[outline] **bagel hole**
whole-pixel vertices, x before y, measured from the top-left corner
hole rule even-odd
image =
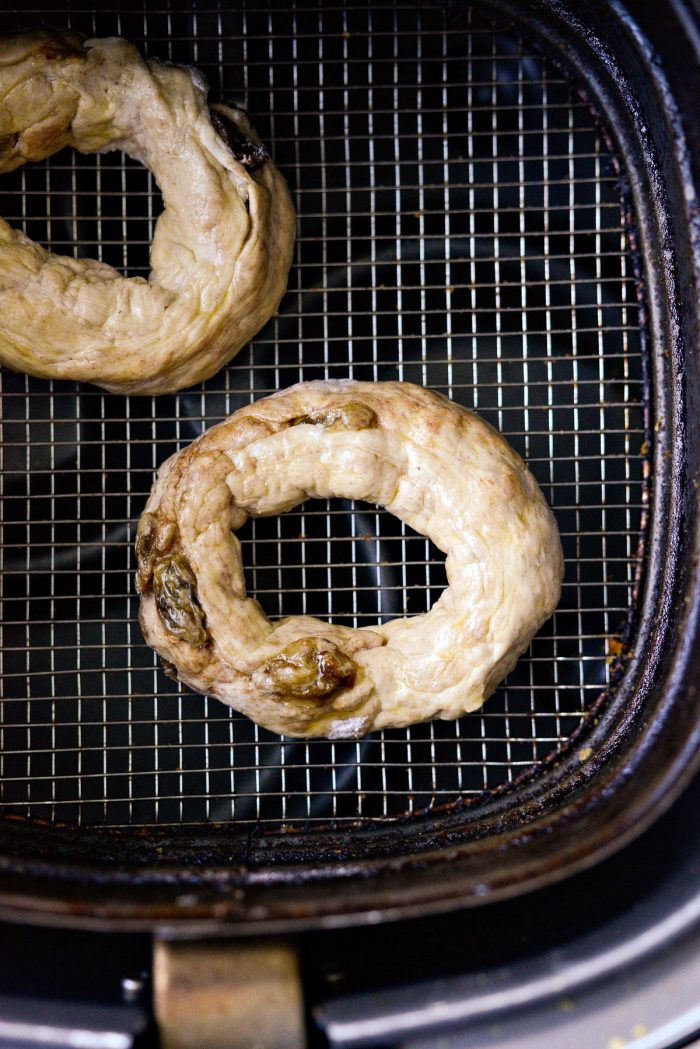
[[[147,277],[150,270],[150,249],[156,222],[163,209],[162,197],[153,176],[143,165],[120,152],[83,155],[71,149],[64,149],[44,161],[30,164],[3,175],[0,181],[0,214],[15,228],[55,254],[96,259],[112,266],[124,275]]]
[[[430,540],[412,530],[383,508],[357,502],[339,499],[310,501],[285,514],[274,517],[250,519],[239,533],[248,595],[257,599],[270,619],[306,614],[347,626],[370,626],[427,612],[446,588],[445,556]]]

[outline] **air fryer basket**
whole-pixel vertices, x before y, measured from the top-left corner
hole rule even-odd
[[[689,408],[696,396],[688,167],[671,97],[622,7],[590,4],[589,26],[550,2],[456,4],[172,3],[93,10],[82,4],[0,15],[3,30],[39,23],[69,24],[88,35],[123,35],[154,56],[200,66],[218,97],[244,103],[290,184],[300,219],[296,262],[278,315],[219,376],[172,397],[123,399],[84,385],[43,381],[1,372],[2,660],[0,894],[4,916],[129,923],[347,920],[370,909],[442,907],[512,893],[590,863],[641,829],[676,794],[696,766],[698,702],[685,680],[694,641],[695,421]],[[167,680],[140,636],[133,579],[133,531],[158,463],[237,407],[302,379],[345,377],[422,382],[481,412],[526,459],[558,518],[567,566],[561,606],[481,713],[342,743],[282,739]],[[361,626],[427,610],[444,584],[443,558],[429,543],[374,506],[311,502],[283,517],[249,522],[242,539],[250,589],[272,616],[307,613]],[[118,154],[86,158],[67,152],[1,179],[0,215],[60,253],[92,254],[130,273],[145,273],[160,198],[150,173]]]

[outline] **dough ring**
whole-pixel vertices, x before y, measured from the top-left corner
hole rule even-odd
[[[295,217],[286,184],[255,136],[242,110],[207,105],[207,84],[198,70],[144,60],[133,46],[120,38],[86,40],[71,32],[41,30],[0,39],[0,171],[10,171],[28,161],[45,158],[68,144],[84,153],[122,150],[152,170],[166,204],[153,235],[150,278],[126,277],[99,261],[53,255],[0,219],[0,363],[37,376],[90,381],[112,392],[154,394],[176,391],[215,374],[260,329],[276,310],[285,289],[293,250]]]
[[[318,382],[301,383],[238,411],[162,464],[137,530],[138,589],[141,593],[140,621],[145,638],[182,683],[218,698],[274,732],[307,737],[356,738],[373,729],[399,727],[433,718],[451,719],[478,708],[512,666],[558,603],[564,564],[557,526],[533,477],[504,439],[479,417],[433,392],[407,383]],[[312,497],[366,500],[386,508],[445,552],[448,587],[428,613],[370,628],[353,629],[302,615],[270,622],[256,601],[246,596],[239,543],[234,533],[251,516],[276,515]]]

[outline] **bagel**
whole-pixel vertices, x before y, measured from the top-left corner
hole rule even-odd
[[[400,727],[434,718],[451,719],[478,708],[511,668],[559,601],[564,561],[556,523],[532,475],[501,435],[473,413],[422,387],[394,382],[317,381],[300,384],[246,406],[162,464],[137,529],[136,549],[141,626],[146,640],[160,655],[170,673],[193,689],[218,698],[273,732],[302,737],[357,738],[374,729]],[[303,615],[270,621],[257,602],[246,595],[239,542],[234,533],[249,517],[277,515],[312,497],[357,499],[381,505],[445,551],[448,586],[428,613],[358,630]]]
[[[150,168],[163,195],[164,207],[153,234],[150,279],[122,276],[116,269],[95,260],[54,255],[0,219],[0,362],[12,369],[43,377],[89,381],[111,392],[154,394],[172,392],[210,377],[234,356],[276,310],[286,287],[295,234],[295,216],[286,184],[254,134],[243,111],[224,106],[207,106],[207,82],[197,70],[143,59],[133,45],[119,38],[85,40],[70,31],[39,31],[0,38],[0,171],[10,171],[28,161],[45,158],[67,145],[85,153],[121,150]]]

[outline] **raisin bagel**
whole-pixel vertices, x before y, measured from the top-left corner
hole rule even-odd
[[[37,376],[90,381],[113,393],[154,394],[176,391],[215,374],[265,323],[276,310],[286,287],[295,234],[295,216],[285,181],[260,145],[241,110],[207,104],[207,83],[197,70],[143,59],[134,46],[120,38],[85,40],[71,32],[41,30],[0,39],[0,173],[48,156],[67,145],[85,153],[121,150],[150,168],[163,195],[164,209],[156,225],[151,250],[150,278],[127,277],[97,260],[54,255],[0,219],[0,363]]]
[[[144,636],[178,678],[193,689],[218,698],[274,732],[303,737],[356,738],[374,729],[404,726],[434,718],[451,719],[478,708],[515,662],[559,601],[563,570],[562,550],[556,523],[534,478],[502,436],[473,413],[438,394],[411,384],[322,381],[303,383],[247,406],[204,434],[161,466],[137,531],[138,588],[141,594],[140,619]],[[246,596],[240,546],[235,534],[249,516],[276,515],[314,497],[364,500],[381,505],[445,551],[448,586],[428,613],[358,630],[304,615],[270,621],[256,601]]]

